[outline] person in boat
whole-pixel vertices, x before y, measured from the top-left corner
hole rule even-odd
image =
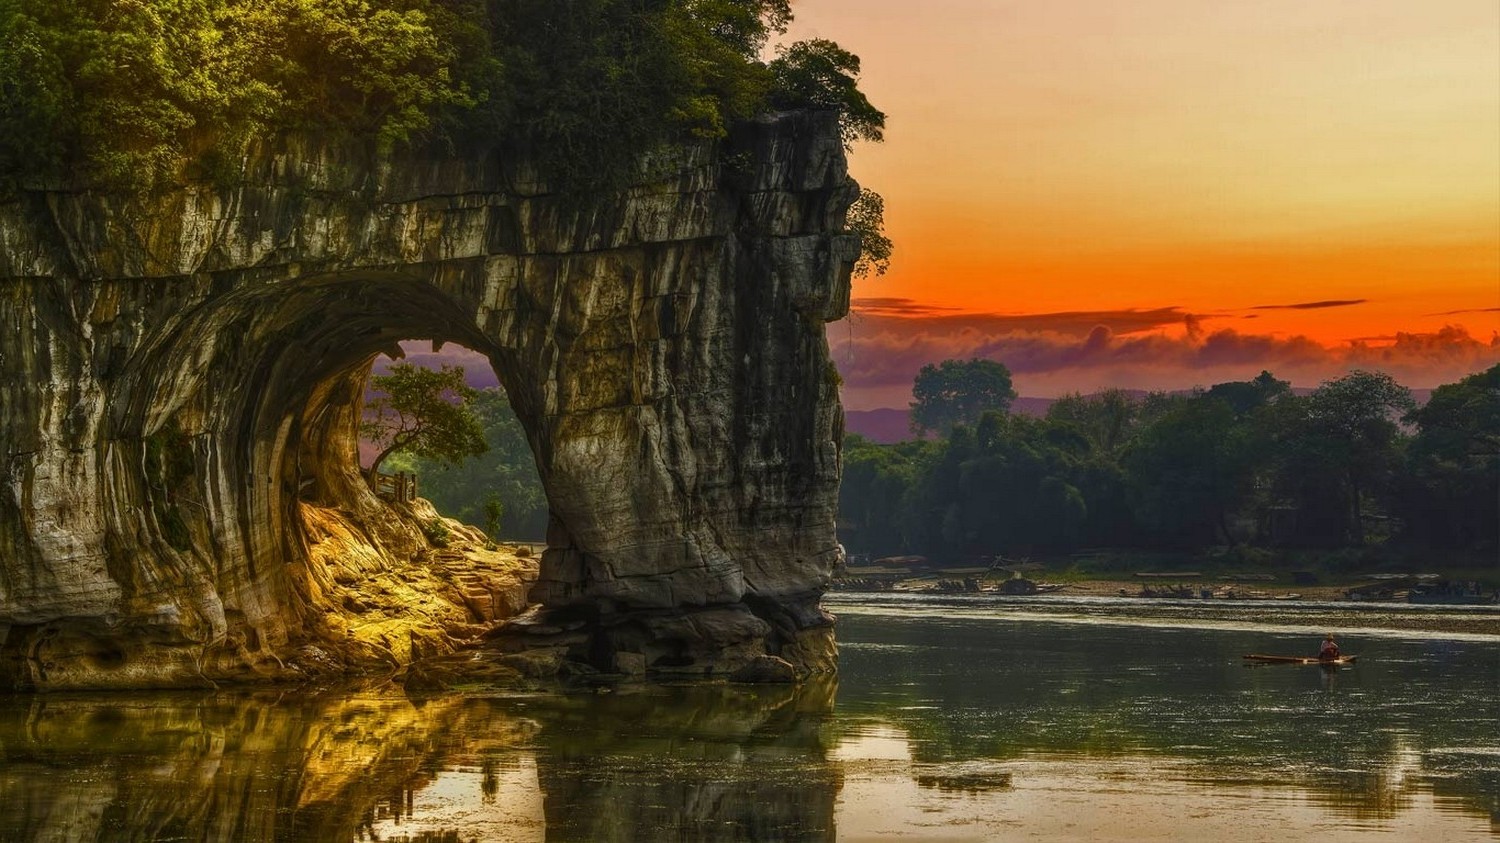
[[[1328,633],[1325,637],[1320,648],[1318,658],[1321,660],[1329,661],[1338,659],[1340,655],[1339,648],[1332,633]]]

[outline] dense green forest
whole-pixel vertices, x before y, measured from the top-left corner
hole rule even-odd
[[[880,445],[851,434],[845,439],[840,535],[850,552],[879,555],[913,553],[947,561],[997,554],[1061,554],[1088,547],[1192,551],[1226,546],[1251,559],[1265,548],[1359,549],[1379,545],[1385,548],[1469,552],[1479,559],[1495,559],[1500,511],[1500,365],[1435,390],[1426,405],[1416,409],[1409,391],[1381,373],[1355,372],[1301,396],[1267,372],[1252,381],[1223,383],[1184,395],[1153,394],[1140,401],[1120,392],[1062,397],[1041,419],[992,410],[953,426],[946,437]]]
[[[525,152],[561,185],[586,188],[614,178],[661,142],[724,136],[734,122],[774,108],[839,108],[847,139],[879,139],[885,118],[857,89],[859,58],[826,40],[789,44],[768,62],[761,54],[791,19],[790,0],[0,0],[0,179],[11,188],[76,180],[113,188],[149,189],[188,171],[231,179],[250,144],[286,131],[311,131],[383,148],[414,142],[502,144]]]

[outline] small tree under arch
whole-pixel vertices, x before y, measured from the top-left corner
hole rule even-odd
[[[462,367],[446,365],[435,371],[408,363],[396,363],[385,374],[372,377],[372,386],[379,394],[366,405],[364,419],[360,426],[361,437],[380,448],[367,471],[367,480],[374,488],[380,465],[398,450],[456,467],[466,457],[483,453],[487,450],[483,427],[474,408],[479,392],[466,384]]]

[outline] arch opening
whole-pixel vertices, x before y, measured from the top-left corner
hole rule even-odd
[[[397,666],[447,651],[525,609],[537,562],[509,547],[498,546],[476,526],[447,519],[421,497],[388,495],[370,481],[360,457],[360,425],[373,363],[383,355],[403,355],[400,343],[417,338],[475,349],[490,366],[506,353],[475,329],[473,317],[445,289],[416,278],[358,275],[313,280],[278,302],[278,310],[302,316],[282,342],[266,344],[268,382],[278,386],[243,404],[243,427],[256,431],[257,453],[251,462],[274,478],[267,506],[284,525],[281,546],[269,548],[273,565],[279,559],[287,565],[287,590],[295,603],[318,608],[299,632],[321,642],[338,642],[336,657],[353,662],[386,661]]]
[[[466,524],[481,527],[491,541],[522,545],[537,553],[545,543],[550,512],[530,441],[488,359],[467,347],[413,339],[401,342],[401,358],[393,358],[382,352],[371,369],[372,378],[388,374],[397,363],[435,371],[449,366],[461,370],[463,381],[474,393],[471,409],[481,429],[486,450],[449,460],[418,456],[409,450],[396,450],[381,464],[381,473],[412,479],[402,488],[429,501],[440,514]],[[368,429],[361,440],[360,459],[362,468],[368,470],[378,455],[379,446],[369,438]],[[374,384],[366,393],[367,403],[380,392]]]

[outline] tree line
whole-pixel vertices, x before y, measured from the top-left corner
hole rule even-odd
[[[1364,548],[1370,546],[1469,552],[1494,560],[1500,516],[1500,365],[1439,388],[1418,408],[1408,390],[1383,373],[1357,371],[1301,395],[1266,371],[1251,381],[1221,383],[1186,394],[1152,394],[1140,399],[1120,391],[1062,397],[1040,419],[1006,412],[1014,394],[1008,370],[997,362],[976,360],[928,365],[916,380],[912,416],[914,432],[938,434],[887,446],[846,435],[840,506],[840,537],[851,552],[880,555],[911,553],[948,561],[983,555],[1067,553],[1084,547],[1195,550],[1212,547]]]

